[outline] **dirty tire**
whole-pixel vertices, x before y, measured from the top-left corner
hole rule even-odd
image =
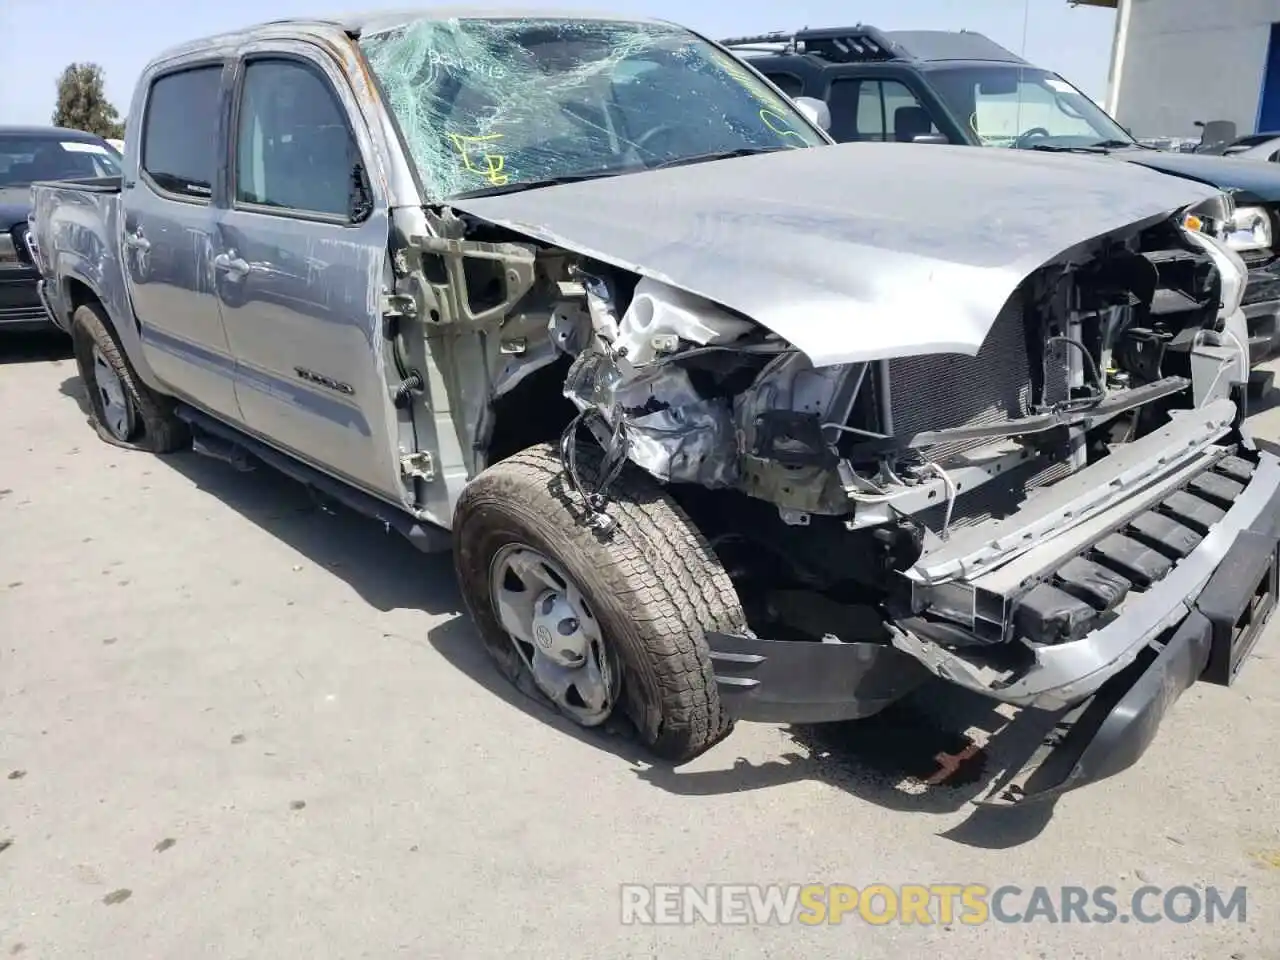
[[[558,452],[549,444],[526,450],[483,471],[464,489],[453,519],[454,561],[463,597],[488,652],[508,679],[527,692],[534,689],[523,660],[498,620],[490,598],[490,564],[496,553],[509,543],[523,543],[560,564],[585,595],[623,672],[621,703],[641,742],[660,758],[680,764],[699,755],[731,733],[732,722],[721,708],[705,636],[708,631],[740,631],[746,620],[732,582],[706,542],[680,508],[645,475],[629,465],[610,489],[608,513],[615,522],[607,532],[590,527],[584,504],[563,475]],[[600,463],[600,449],[584,446],[578,452],[579,474],[590,478]]]
[[[157,394],[140,381],[119,345],[99,305],[93,302],[79,305],[73,314],[71,330],[77,367],[88,396],[92,423],[102,439],[114,445],[157,453],[175,452],[188,446],[191,438],[188,426],[173,414],[173,400]],[[126,399],[133,407],[135,425],[131,436],[124,441],[112,436],[103,424],[101,397],[95,387],[93,352],[96,347],[118,377]]]

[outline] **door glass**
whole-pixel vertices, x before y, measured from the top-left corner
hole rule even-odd
[[[837,79],[832,83],[828,96],[828,104],[832,117],[832,136],[839,141],[886,141],[911,142],[916,136],[939,133],[930,114],[906,85],[896,80]]]
[[[358,152],[343,109],[325,77],[314,67],[292,60],[254,60],[247,65],[239,117],[236,156],[235,195],[236,203],[347,217],[350,213],[353,178]]]
[[[218,100],[222,69],[220,64],[163,75],[153,83],[148,99],[143,135],[142,168],[154,185],[166,192],[193,199],[207,201],[211,196],[217,160]]]

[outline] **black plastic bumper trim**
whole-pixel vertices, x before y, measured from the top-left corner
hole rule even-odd
[[[859,719],[872,716],[918,687],[931,674],[914,658],[890,645],[864,642],[840,643],[765,640],[712,632],[707,636],[720,699],[728,714],[744,721],[784,723],[821,723]]]

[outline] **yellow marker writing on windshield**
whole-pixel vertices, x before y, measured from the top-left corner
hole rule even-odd
[[[487,145],[492,142],[501,139],[503,135],[499,133],[480,136],[466,136],[450,133],[450,139],[459,153],[466,168],[496,186],[501,186],[509,183],[509,177],[503,172],[505,165],[505,155],[487,152]],[[473,159],[473,153],[478,151],[484,166],[477,166]]]
[[[768,128],[783,138],[793,138],[803,145],[808,145],[804,137],[797,131],[789,127],[786,118],[774,111],[767,109],[762,109],[759,113],[760,118]]]

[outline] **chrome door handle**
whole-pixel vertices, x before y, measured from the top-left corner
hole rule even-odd
[[[226,273],[233,279],[239,279],[250,273],[250,265],[244,260],[238,257],[234,257],[224,253],[216,255],[213,260],[213,264],[216,269]]]

